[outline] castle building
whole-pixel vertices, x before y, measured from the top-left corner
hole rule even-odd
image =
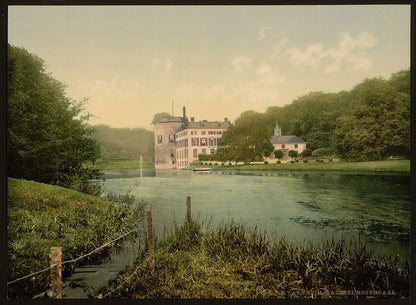
[[[274,130],[274,136],[271,138],[271,142],[274,148],[274,150],[280,150],[284,152],[285,153],[289,152],[291,150],[298,151],[296,152],[300,153],[307,149],[306,148],[306,142],[298,137],[293,135],[282,136],[281,129],[276,122],[276,126]]]
[[[162,169],[183,168],[189,166],[193,161],[198,160],[198,156],[202,154],[216,154],[220,140],[224,132],[230,127],[230,121],[226,118],[221,122],[209,122],[205,120],[196,122],[193,117],[189,122],[186,116],[186,108],[183,106],[183,117],[176,117],[164,118],[154,126],[155,144],[155,169]]]

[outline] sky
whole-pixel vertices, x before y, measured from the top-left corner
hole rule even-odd
[[[182,116],[182,107],[186,106],[187,116],[198,120],[221,121],[225,118],[235,120],[243,112],[249,110],[264,112],[271,106],[283,106],[312,91],[335,92],[351,89],[366,78],[378,77],[389,78],[393,73],[410,67],[410,5],[278,6],[8,6],[8,40],[11,45],[25,48],[45,61],[47,72],[66,85],[67,96],[75,100],[89,99],[85,109],[92,115],[89,124],[105,124],[116,128],[140,127],[152,130],[151,120],[157,112],[172,112],[172,101],[175,116]]]

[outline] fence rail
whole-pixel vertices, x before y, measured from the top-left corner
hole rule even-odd
[[[106,243],[86,254],[80,256],[74,259],[68,260],[61,263],[61,265],[64,265],[70,263],[74,263],[84,258],[89,256],[98,251],[125,237],[130,234],[139,230],[139,228],[136,228]],[[36,272],[30,274],[19,278],[9,282],[7,282],[7,285],[9,285],[17,282],[31,277],[47,271],[57,266],[57,264],[51,264],[49,267]]]

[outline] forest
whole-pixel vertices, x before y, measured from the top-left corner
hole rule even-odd
[[[410,150],[410,69],[394,73],[387,80],[380,77],[367,79],[355,86],[349,91],[343,91],[336,93],[312,92],[296,99],[290,104],[280,107],[276,106],[270,107],[263,113],[248,111],[242,113],[224,135],[217,155],[212,158],[223,161],[258,161],[272,153],[273,149],[269,141],[277,122],[282,130],[282,135],[296,135],[307,142],[307,148],[315,155],[336,156],[345,160],[355,161],[378,160],[394,157],[409,158]]]

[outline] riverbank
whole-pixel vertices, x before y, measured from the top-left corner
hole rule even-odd
[[[89,195],[61,187],[23,180],[8,178],[8,187],[8,281],[10,282],[48,267],[50,248],[57,246],[62,247],[62,261],[73,260],[128,232],[132,231],[137,226],[140,209],[132,210],[116,201],[129,201],[123,196],[112,196],[112,202],[105,198]],[[8,298],[30,298],[38,293],[49,289],[49,270],[28,278],[8,285]],[[96,259],[98,255],[105,256],[109,247],[100,250],[82,260],[77,261],[78,265],[92,259]],[[69,275],[75,266],[75,263],[63,264],[63,275]]]
[[[142,164],[139,160],[127,159],[98,159],[100,160],[96,160],[94,164],[91,163],[85,164],[89,167],[103,171],[104,170],[112,170],[127,169],[154,168],[154,163],[152,162],[142,162]]]
[[[180,227],[176,226],[174,233],[165,240],[157,243],[154,256],[155,260],[155,268],[149,267],[145,257],[138,258],[135,265],[130,268],[117,279],[109,283],[109,286],[95,294],[99,298],[155,298],[159,299],[188,298],[194,299],[205,298],[335,298],[367,298],[382,297],[407,298],[409,294],[409,262],[404,263],[390,257],[376,257],[362,245],[348,245],[344,242],[330,242],[320,245],[306,245],[290,244],[284,239],[269,241],[265,234],[255,229],[250,231],[241,225],[234,223],[222,225],[215,229],[202,230],[200,224],[193,222],[189,231],[186,225]]]
[[[218,169],[225,170],[231,170],[235,171],[242,170],[274,170],[297,171],[334,171],[360,173],[397,173],[403,175],[410,175],[410,160],[393,160],[371,161],[356,162],[338,161],[330,161],[330,159],[323,159],[320,161],[310,160],[306,163],[300,161],[296,162],[257,164],[250,164],[246,165],[242,164],[229,163],[199,162],[195,162],[187,169],[192,169],[198,167],[208,167],[214,170]]]

